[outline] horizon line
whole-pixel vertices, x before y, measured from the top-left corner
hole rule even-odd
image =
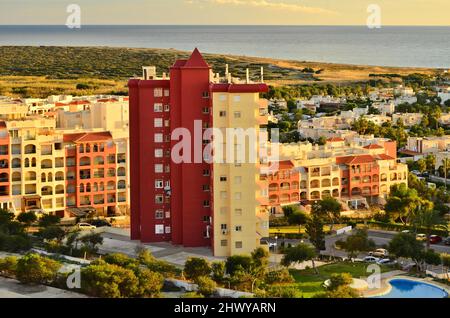
[[[216,26],[225,27],[229,26],[232,27],[239,26],[237,27],[253,26],[262,27],[266,26],[279,27],[368,27],[364,24],[82,24],[81,27],[86,26],[181,26],[179,27],[186,26],[208,27],[208,26],[212,27]],[[386,27],[450,27],[450,25],[438,24],[434,25],[416,24],[418,25],[410,24],[386,24],[381,26],[381,28]],[[64,24],[1,24],[0,22],[0,26],[63,26],[67,26]]]

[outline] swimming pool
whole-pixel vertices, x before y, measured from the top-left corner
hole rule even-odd
[[[442,289],[434,285],[426,283],[405,279],[394,279],[389,282],[392,286],[392,290],[387,294],[377,298],[444,298],[448,297],[448,293]]]

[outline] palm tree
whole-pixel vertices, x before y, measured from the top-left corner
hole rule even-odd
[[[427,251],[430,247],[430,238],[433,230],[442,230],[447,231],[448,227],[446,220],[441,216],[440,212],[435,210],[428,207],[419,206],[415,209],[414,214],[412,220],[412,224],[416,229],[416,230],[420,228],[424,230],[427,237],[427,243],[426,245]]]

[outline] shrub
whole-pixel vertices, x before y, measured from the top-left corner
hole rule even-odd
[[[271,271],[266,274],[265,281],[267,284],[288,283],[292,283],[295,281],[291,274],[290,274],[288,269],[285,268],[277,271]]]
[[[149,298],[150,297],[152,298],[159,297],[161,289],[163,288],[164,282],[164,278],[161,274],[153,272],[147,269],[138,269],[135,274],[137,276],[139,283],[138,291],[136,292],[136,296]]]
[[[208,261],[202,258],[198,258],[192,257],[187,260],[185,264],[184,270],[184,274],[186,278],[191,280],[195,280],[199,277],[204,276],[209,276],[211,273],[211,267]]]
[[[337,290],[339,287],[344,286],[348,286],[352,284],[353,283],[353,279],[351,275],[347,273],[341,273],[339,274],[335,273],[331,275],[330,280],[330,284],[328,288],[330,290]]]
[[[212,263],[211,267],[212,271],[212,275],[213,279],[217,282],[221,282],[224,280],[225,272],[225,262],[220,261],[216,261]]]
[[[121,267],[135,267],[139,264],[137,264],[137,260],[130,257],[126,255],[119,253],[113,253],[105,256],[103,260],[107,263],[110,264],[117,265]]]
[[[18,260],[17,264],[16,275],[17,278],[20,282],[28,284],[45,284],[52,283],[56,279],[57,273],[61,266],[60,262],[35,254],[27,254]]]
[[[196,277],[195,283],[198,285],[198,293],[206,297],[210,297],[214,295],[216,291],[217,286],[215,282],[209,277],[206,276]]]
[[[226,271],[229,275],[233,276],[237,271],[246,271],[250,270],[253,261],[251,257],[247,255],[235,255],[227,258],[226,263]]]
[[[196,292],[188,292],[181,296],[181,298],[193,299],[196,298],[204,298],[204,296]]]
[[[265,297],[266,298],[294,298],[298,297],[298,291],[293,287],[273,286],[266,290]]]
[[[16,258],[18,257],[10,256],[0,260],[0,274],[2,274],[8,276],[14,276],[16,272],[18,259]]]

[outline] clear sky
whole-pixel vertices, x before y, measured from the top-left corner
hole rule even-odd
[[[368,16],[367,9],[369,4],[378,4],[381,9],[382,25],[450,25],[450,0],[0,0],[0,24],[65,24],[67,16],[66,7],[70,4],[78,4],[81,8],[82,24],[165,24],[169,25],[182,24],[188,24],[201,25],[205,24],[232,25],[260,24],[275,25],[365,25]]]

